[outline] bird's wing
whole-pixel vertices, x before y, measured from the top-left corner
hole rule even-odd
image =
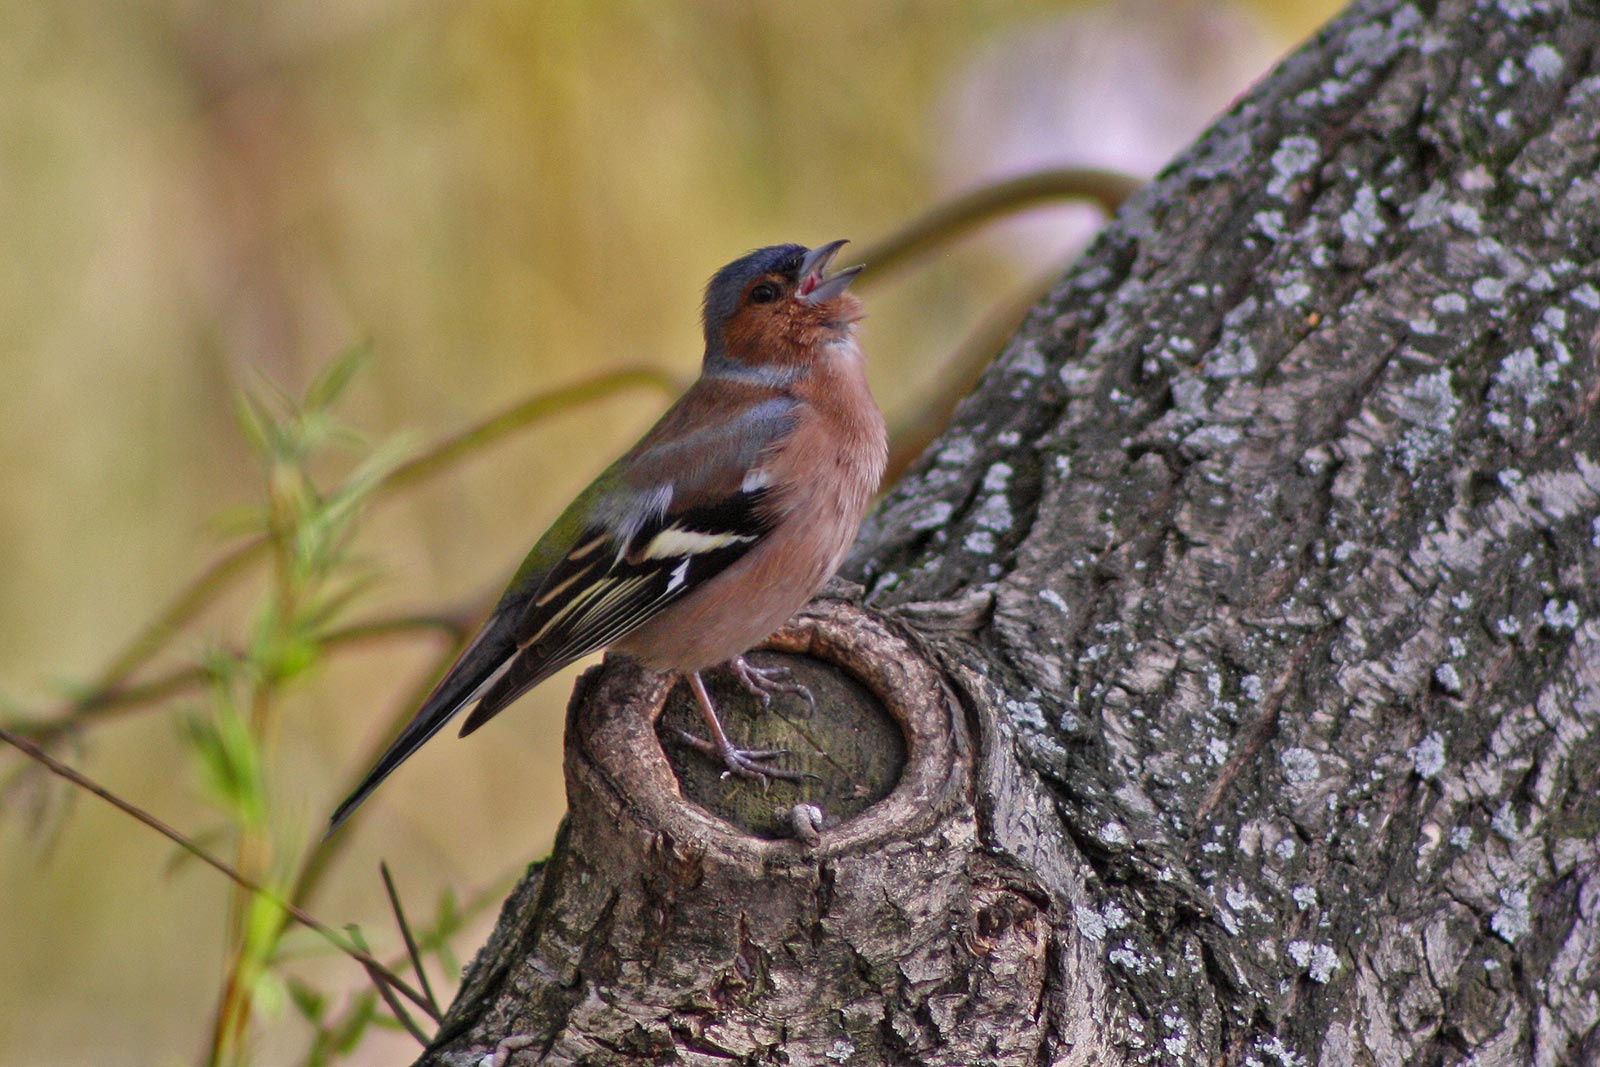
[[[588,517],[586,525],[554,563],[531,556],[524,569],[538,576],[514,584],[501,604],[518,607],[513,622],[517,651],[504,670],[477,694],[477,704],[461,729],[463,736],[477,729],[528,689],[575,660],[615,642],[715,576],[760,543],[777,520],[772,493],[761,468],[772,447],[792,430],[798,403],[783,396],[754,403],[727,390],[691,390],[598,484],[611,486],[568,510]]]
[[[760,473],[763,457],[790,430],[796,402],[778,399],[728,412],[714,410],[721,401],[691,389],[640,443],[581,494],[529,554],[489,619],[383,756],[332,818],[331,833],[387,776],[466,706],[478,703],[460,731],[463,736],[478,728],[527,690],[575,660],[611,644],[723,570],[758,544],[776,522],[771,490]]]
[[[540,592],[527,602],[515,628],[523,637],[507,668],[483,691],[461,730],[463,736],[477,729],[528,689],[575,660],[612,644],[723,570],[759,543],[773,526],[764,504],[769,490],[760,488],[736,493],[722,499],[671,510],[642,526],[625,542],[606,529],[594,528],[553,570]]]

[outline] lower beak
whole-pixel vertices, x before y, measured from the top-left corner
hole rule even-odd
[[[828,266],[841,248],[848,242],[844,240],[837,240],[810,250],[803,259],[799,270],[800,282],[797,292],[798,299],[808,303],[821,303],[832,299],[844,292],[854,278],[863,269],[863,265],[857,265],[825,278],[824,274]]]

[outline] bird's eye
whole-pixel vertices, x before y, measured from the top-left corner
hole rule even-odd
[[[760,304],[771,303],[779,298],[780,292],[776,285],[764,282],[753,287],[750,291],[749,298],[752,303]]]

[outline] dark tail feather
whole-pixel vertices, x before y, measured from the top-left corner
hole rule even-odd
[[[533,648],[529,648],[519,655],[504,673],[485,690],[462,726],[459,736],[464,737],[475,731],[533,687],[539,684],[568,664],[569,658],[553,662],[547,656]]]
[[[392,772],[441,729],[472,700],[485,681],[493,675],[516,650],[500,641],[490,639],[487,630],[465,650],[414,716],[360,784],[332,815],[326,836],[333,834],[349,816]]]

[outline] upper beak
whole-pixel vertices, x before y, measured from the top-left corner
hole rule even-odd
[[[809,303],[822,303],[843,293],[864,265],[858,265],[838,272],[827,278],[823,276],[829,264],[841,248],[849,242],[841,239],[820,246],[807,253],[802,262],[799,271],[800,282],[797,293],[799,299]]]

